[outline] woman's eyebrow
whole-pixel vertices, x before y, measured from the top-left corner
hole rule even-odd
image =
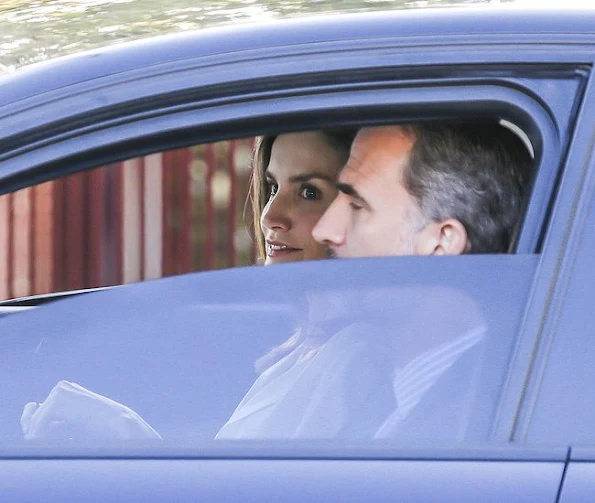
[[[335,177],[333,177],[323,173],[311,172],[313,173],[309,173],[298,175],[293,176],[289,178],[290,183],[301,183],[306,182],[312,179],[322,179],[331,183],[335,184]]]

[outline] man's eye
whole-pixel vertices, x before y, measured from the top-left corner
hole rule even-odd
[[[315,200],[320,199],[320,191],[315,187],[310,185],[306,185],[301,188],[301,190],[300,194],[303,199],[310,200]]]
[[[357,211],[362,210],[363,208],[363,206],[355,202],[351,201],[349,204],[352,210]]]

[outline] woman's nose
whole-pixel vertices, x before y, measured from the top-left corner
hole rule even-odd
[[[287,231],[292,227],[292,223],[290,214],[291,208],[290,209],[291,203],[282,193],[277,192],[268,202],[263,210],[261,218],[261,225],[262,229],[277,230]]]

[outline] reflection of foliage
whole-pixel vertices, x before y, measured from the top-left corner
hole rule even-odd
[[[11,66],[17,66],[57,55],[95,47],[118,41],[199,28],[209,25],[249,20],[253,21],[321,12],[369,11],[426,6],[439,6],[478,3],[490,3],[490,0],[199,0],[177,0],[171,1],[149,0],[4,0],[0,4],[0,22],[3,28],[0,38],[0,63]]]

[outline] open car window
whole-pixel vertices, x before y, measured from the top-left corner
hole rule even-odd
[[[201,270],[207,270],[252,264],[257,258],[250,223],[251,215],[247,200],[254,138],[195,145],[127,159],[59,178],[0,197],[0,240],[7,249],[0,257],[0,300],[129,283]]]
[[[536,264],[536,256],[472,256],[461,258],[397,258],[319,261],[273,267],[255,267],[173,277],[72,298],[1,319],[0,412],[0,443],[23,442],[20,420],[26,403],[42,402],[59,381],[73,383],[134,410],[163,439],[159,445],[181,442],[192,447],[218,440],[259,439],[273,442],[280,439],[317,440],[358,439],[371,442],[381,438],[400,444],[435,442],[470,444],[490,440],[505,375]],[[51,433],[31,441],[33,446],[49,441],[69,448],[94,446],[99,441],[139,440],[135,435],[95,427],[104,420],[85,409],[83,421],[70,423],[57,416]]]
[[[36,300],[28,297],[124,284],[191,272],[249,265],[262,262],[258,249],[249,191],[258,137],[248,137],[154,152],[147,155],[129,158],[65,176],[0,196],[0,241],[6,245],[6,252],[0,258],[0,301],[14,299],[22,305],[36,304]],[[500,119],[499,123],[519,136],[534,159],[535,151],[528,136],[514,123]],[[523,223],[521,217],[512,234],[509,252],[516,252]],[[340,130],[356,132],[356,128],[336,128]]]

